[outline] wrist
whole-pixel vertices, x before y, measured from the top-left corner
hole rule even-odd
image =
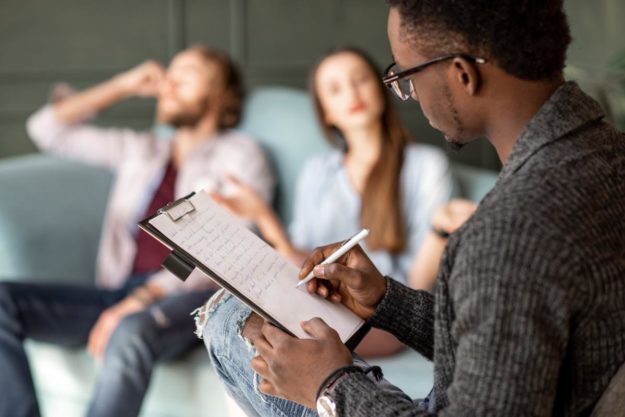
[[[152,304],[155,300],[154,299],[149,292],[145,288],[141,287],[139,287],[131,292],[129,295],[134,300],[138,301],[145,306]]]
[[[358,373],[366,375],[371,373],[374,379],[378,382],[382,380],[383,376],[382,372],[379,366],[372,366],[365,368],[355,365],[351,365],[338,368],[329,375],[320,386],[317,392],[316,399],[316,405],[317,411],[320,417],[338,417],[337,405],[335,401],[336,388],[345,380],[349,378],[352,374]]]
[[[115,100],[122,100],[130,97],[134,95],[132,88],[128,86],[128,85],[123,78],[123,74],[120,74],[113,77],[109,80],[108,84],[113,95]]]
[[[145,286],[138,287],[129,294],[132,298],[140,302],[145,306],[147,306],[153,303],[162,297],[162,293],[160,290],[156,291],[149,285],[143,285]]]
[[[347,377],[350,373],[357,372],[363,372],[363,370],[358,366],[352,364],[340,367],[331,372],[322,382],[319,386],[315,398],[317,399],[323,395],[330,395],[334,387],[341,381]]]

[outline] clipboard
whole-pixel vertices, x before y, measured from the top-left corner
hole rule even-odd
[[[162,266],[181,280],[185,281],[196,267],[219,285],[224,288],[262,317],[291,336],[297,337],[268,312],[236,288],[217,272],[197,259],[182,248],[167,236],[150,223],[154,218],[165,214],[174,223],[195,212],[196,208],[190,199],[197,194],[193,192],[168,204],[149,217],[140,221],[138,226],[147,233],[170,249],[170,254],[164,261]],[[370,325],[365,321],[349,338],[344,344],[352,351],[364,337],[370,329]]]

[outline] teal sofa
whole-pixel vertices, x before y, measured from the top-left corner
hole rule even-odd
[[[82,285],[93,285],[94,266],[102,219],[112,178],[109,172],[48,155],[38,154],[0,160],[0,279],[45,282],[64,282]],[[241,129],[258,138],[270,155],[280,180],[276,205],[285,223],[292,219],[291,205],[295,183],[299,169],[309,155],[323,151],[327,147],[318,128],[308,96],[305,92],[287,88],[262,88],[253,92],[247,102]],[[179,360],[163,363],[156,368],[141,415],[145,417],[202,417],[227,415],[225,395],[203,349],[198,349]],[[27,348],[44,417],[76,417],[84,415],[98,366],[82,349],[68,349],[27,340]],[[414,352],[407,351],[394,357],[374,362],[383,366],[387,378],[414,396],[425,396],[431,384],[431,365]],[[494,185],[496,174],[469,167],[453,166],[462,195],[478,201]]]

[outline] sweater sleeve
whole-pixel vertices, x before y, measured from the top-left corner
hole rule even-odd
[[[372,326],[386,330],[396,336],[400,341],[432,361],[433,353],[434,321],[434,298],[431,293],[421,290],[414,290],[400,283],[393,279],[387,278],[387,291],[370,322]]]
[[[446,309],[455,318],[452,323],[437,323],[437,344],[454,346],[454,354],[436,358],[438,371],[434,385],[447,387],[444,404],[437,404],[438,416],[457,417],[482,416],[552,416],[560,372],[568,343],[569,327],[576,300],[572,299],[572,288],[576,288],[581,266],[570,245],[559,236],[552,236],[526,219],[518,218],[505,220],[492,218],[475,228],[473,233],[461,242],[447,289],[450,299],[448,305],[438,305],[437,309]],[[342,380],[334,389],[333,394],[340,416],[425,416],[429,414],[416,408],[400,393],[388,392],[362,374],[355,373]],[[405,292],[409,300],[400,301],[397,311],[419,301],[419,297]],[[375,319],[387,323],[392,319],[388,305]],[[402,325],[388,324],[396,332],[411,333],[408,322]],[[394,321],[409,321],[408,314],[418,314],[419,310],[414,307],[409,313],[396,315]],[[400,300],[390,290],[384,302],[390,303]],[[420,321],[412,319],[413,326]],[[450,374],[442,369],[454,370]]]

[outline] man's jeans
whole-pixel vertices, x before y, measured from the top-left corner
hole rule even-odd
[[[218,374],[229,394],[249,417],[300,417],[317,416],[316,412],[296,403],[261,393],[258,388],[259,382],[259,376],[251,369],[250,362],[255,354],[255,349],[246,342],[241,335],[241,329],[250,314],[250,309],[241,303],[229,294],[220,291],[209,301],[206,313],[206,324],[204,328],[204,340],[209,354]],[[400,389],[384,380],[377,383],[385,390],[396,392],[402,396]],[[356,356],[353,363],[366,367],[366,363]]]
[[[143,282],[143,278],[130,279],[128,287],[118,290],[105,290],[64,285],[31,284],[0,282],[0,394],[0,417],[31,417],[40,415],[27,359],[23,346],[23,339],[29,338],[71,348],[86,346],[90,331],[102,312],[124,298],[133,287]],[[210,296],[209,290],[166,297],[144,311],[125,317],[110,337],[98,377],[88,416],[93,417],[113,416],[118,417],[137,416],[150,379],[152,369],[156,361],[175,357],[187,351],[199,342],[193,332],[195,325],[190,313]]]

